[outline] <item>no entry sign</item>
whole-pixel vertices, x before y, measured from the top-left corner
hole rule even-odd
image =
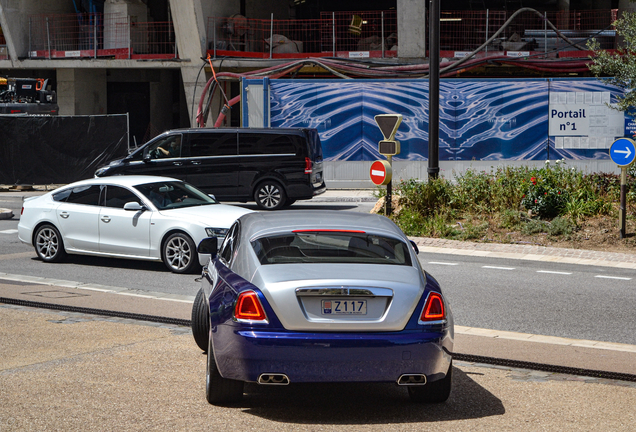
[[[389,162],[384,160],[379,160],[374,162],[371,166],[370,171],[370,177],[372,182],[376,185],[386,185],[391,182],[392,174],[392,170],[391,166]]]

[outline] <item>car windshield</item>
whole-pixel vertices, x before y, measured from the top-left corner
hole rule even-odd
[[[335,231],[299,231],[288,234],[263,237],[253,240],[251,244],[261,264],[316,263],[362,263],[369,264],[412,265],[408,245],[401,240],[363,232]]]
[[[202,191],[184,182],[172,181],[165,182],[155,182],[135,186],[135,188],[152,202],[159,210],[163,210],[188,207],[214,204],[218,204],[217,200],[206,194]]]

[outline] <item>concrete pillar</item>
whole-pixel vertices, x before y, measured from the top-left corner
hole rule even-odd
[[[60,108],[59,115],[86,115],[107,114],[107,84],[106,69],[92,69],[58,69],[56,78],[57,84],[57,94],[58,104]]]
[[[170,7],[175,30],[179,57],[183,60],[181,71],[187,105],[189,112],[190,123],[194,127],[197,107],[201,92],[206,82],[205,73],[201,73],[197,84],[197,76],[202,66],[206,51],[206,26],[207,20],[203,13],[202,0],[170,0]]]
[[[169,128],[165,125],[172,125],[173,120],[172,115],[173,93],[172,95],[173,84],[172,82],[173,76],[170,70],[162,70],[158,72],[158,81],[150,81],[150,120],[152,124],[164,126],[165,130]]]
[[[422,59],[426,57],[426,34],[428,27],[428,23],[426,23],[426,0],[397,0],[398,39],[398,58],[415,58]]]

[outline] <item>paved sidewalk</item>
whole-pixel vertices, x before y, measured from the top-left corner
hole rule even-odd
[[[188,328],[92,315],[0,305],[0,336],[4,354],[0,359],[0,431],[104,431],[150,431],[223,431],[242,430],[383,432],[388,431],[580,431],[605,430],[630,432],[636,429],[636,384],[631,382],[575,376],[464,362],[454,362],[452,392],[447,404],[425,405],[410,403],[405,389],[393,384],[366,384],[296,385],[269,387],[247,384],[243,402],[226,406],[210,406],[205,399],[205,378],[206,358],[196,346]]]

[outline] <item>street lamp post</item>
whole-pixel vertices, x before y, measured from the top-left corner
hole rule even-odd
[[[430,46],[429,63],[429,135],[428,164],[427,172],[430,180],[438,177],[439,169],[439,85],[440,81],[439,66],[440,61],[439,57],[440,53],[440,0],[430,0],[429,19],[429,42]]]

